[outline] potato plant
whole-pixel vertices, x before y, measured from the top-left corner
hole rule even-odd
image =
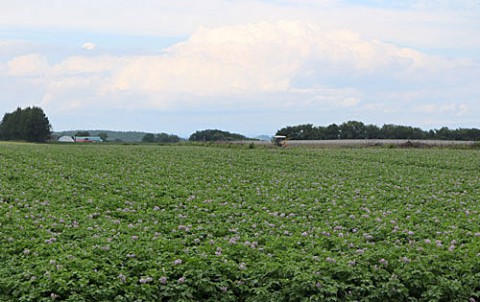
[[[426,150],[369,148],[353,149],[304,149],[220,148],[188,146],[52,145],[17,144],[0,144],[0,301],[480,301],[480,217],[478,200],[480,195],[480,152],[471,150],[431,149]]]

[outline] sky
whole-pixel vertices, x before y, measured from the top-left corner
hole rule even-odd
[[[354,120],[376,125],[391,124],[414,126],[427,130],[445,126],[451,128],[480,128],[480,0],[412,0],[396,1],[374,0],[118,0],[0,0],[0,114],[14,111],[17,107],[38,106],[44,110],[55,131],[82,129],[164,132],[186,137],[198,130],[219,129],[251,136],[266,134],[271,135],[283,127],[309,123],[319,127]]]

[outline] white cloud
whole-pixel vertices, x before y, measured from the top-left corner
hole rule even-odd
[[[27,55],[17,56],[6,63],[8,69],[7,73],[12,76],[36,76],[41,75],[48,71],[49,66],[48,62],[46,58],[38,54],[31,54]]]
[[[289,57],[287,52],[270,52],[275,45],[259,43],[258,37],[244,37],[247,40],[239,41],[228,40],[227,36],[209,37],[207,32],[202,31],[198,34],[206,33],[208,35],[200,37],[195,36],[187,42],[176,46],[162,56],[142,57],[134,60],[123,69],[116,77],[117,86],[122,89],[133,90],[176,92],[182,92],[199,95],[245,93],[286,90],[289,86],[289,81],[298,65],[297,60]]]
[[[398,47],[393,44],[365,38],[350,30],[330,30],[316,23],[283,21],[278,22],[265,22],[210,28],[201,27],[190,38],[167,49],[158,55],[138,56],[70,56],[58,63],[49,65],[46,57],[36,54],[15,57],[6,64],[9,75],[34,77],[41,76],[34,84],[45,86],[46,95],[43,99],[43,104],[54,104],[77,99],[80,107],[80,95],[85,98],[84,103],[101,101],[111,105],[117,99],[123,105],[145,108],[181,108],[185,106],[256,106],[258,96],[275,95],[276,102],[265,101],[269,106],[292,107],[296,105],[309,107],[318,104],[342,107],[354,107],[360,104],[365,95],[360,91],[341,84],[340,88],[328,88],[332,78],[342,78],[352,80],[378,76],[387,81],[386,76],[393,81],[420,81],[425,78],[430,78],[442,71],[453,69],[464,63],[430,56],[410,48]],[[122,95],[138,96],[141,100],[130,104],[123,99]],[[231,104],[230,98],[235,98],[235,104]],[[278,97],[281,93],[289,96]]]
[[[432,69],[438,70],[451,63],[445,60],[429,56],[408,48],[401,48],[389,43],[367,40],[350,30],[327,30],[317,24],[305,22],[263,22],[252,24],[200,29],[187,40],[170,48],[160,55],[135,58],[128,62],[114,77],[114,88],[129,91],[162,92],[175,92],[201,96],[218,94],[225,95],[253,93],[284,92],[294,88],[293,82],[296,78],[315,73],[321,79],[333,74],[344,74],[349,77],[386,72],[406,77],[418,71],[428,72]]]
[[[83,49],[88,50],[94,50],[96,46],[94,43],[90,42],[85,42],[82,46]]]
[[[120,56],[81,51],[76,43],[76,53],[60,59],[53,59],[48,48],[45,55],[37,54],[19,55],[0,62],[0,76],[8,75],[20,80],[24,91],[29,91],[28,84],[35,86],[37,93],[42,93],[41,105],[55,112],[66,112],[70,110],[103,110],[107,113],[108,108],[151,109],[178,112],[186,109],[194,111],[233,111],[280,112],[285,116],[295,113],[300,121],[305,116],[315,117],[323,113],[335,123],[335,113],[342,112],[341,116],[347,116],[344,112],[370,115],[381,119],[385,113],[396,118],[396,113],[413,112],[418,115],[448,115],[449,110],[462,117],[472,115],[466,108],[473,108],[471,98],[478,91],[477,74],[480,69],[475,61],[463,59],[448,59],[430,55],[410,47],[400,47],[393,43],[369,37],[348,29],[333,29],[318,22],[300,21],[271,21],[211,27],[200,27],[186,39],[156,54]]]
[[[334,0],[280,0],[274,1],[252,0],[208,0],[196,1],[188,0],[166,1],[95,0],[69,1],[26,0],[5,2],[0,11],[0,28],[31,28],[35,31],[43,29],[59,29],[73,31],[162,36],[188,36],[201,26],[216,27],[228,25],[286,20],[305,20],[319,22],[332,28],[344,27],[354,29],[364,35],[407,45],[419,45],[423,47],[456,48],[463,46],[478,47],[480,40],[478,33],[478,16],[480,5],[477,0],[440,0],[374,1],[377,5],[364,4],[360,1]]]

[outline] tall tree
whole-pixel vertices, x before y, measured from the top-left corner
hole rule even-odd
[[[362,139],[366,138],[366,129],[365,125],[361,122],[357,121],[350,121],[343,123],[339,126],[340,130],[340,138],[343,139]]]
[[[37,142],[41,142],[45,141],[50,138],[51,132],[51,126],[47,117],[42,109],[38,107],[29,108],[25,124],[25,139],[28,141]]]
[[[340,130],[339,126],[334,123],[326,127],[325,134],[326,132],[326,139],[339,139],[340,137]]]
[[[41,108],[37,107],[29,107],[24,109],[18,108],[13,112],[5,114],[0,125],[0,138],[7,140],[24,140],[32,142],[45,142],[51,137],[51,126],[47,116]]]

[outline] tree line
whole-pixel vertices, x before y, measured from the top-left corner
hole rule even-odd
[[[338,125],[336,123],[326,126],[315,126],[311,124],[305,124],[294,126],[287,126],[277,131],[275,135],[284,135],[291,140],[323,140],[346,139],[414,139],[437,140],[451,140],[474,141],[480,140],[480,129],[472,128],[466,128],[450,129],[447,127],[426,131],[416,127],[398,125],[390,124],[386,124],[381,127],[370,124],[366,125],[359,121],[349,121]]]
[[[151,133],[147,133],[142,137],[142,142],[157,143],[175,143],[180,142],[181,138],[178,136],[173,134],[161,133],[155,134]]]
[[[18,108],[12,112],[4,115],[0,125],[0,140],[21,140],[31,142],[44,142],[50,139],[52,133],[51,130],[51,125],[47,117],[42,109],[34,106],[35,107],[28,107],[24,109]]]
[[[472,128],[466,128],[450,129],[446,127],[426,131],[416,127],[389,124],[385,124],[381,127],[370,124],[365,124],[359,121],[349,121],[338,125],[334,123],[327,126],[315,126],[311,124],[303,124],[295,126],[287,126],[277,131],[275,135],[284,135],[291,140],[324,140],[347,139],[422,139],[480,141],[480,129]],[[22,109],[18,108],[13,112],[5,114],[0,124],[0,140],[20,140],[32,142],[44,142],[50,140],[52,136],[51,126],[47,116],[41,108],[33,106]],[[189,141],[203,142],[208,141],[225,141],[250,140],[243,135],[215,129],[208,129],[195,132],[189,137]],[[169,143],[176,143],[182,140],[178,135],[162,133],[145,133],[142,139],[143,142]],[[102,139],[106,140],[108,135],[106,132],[101,132]]]
[[[246,140],[250,139],[240,134],[233,133],[216,129],[207,129],[205,130],[197,131],[189,136],[189,141],[203,142],[206,141],[231,141]]]

